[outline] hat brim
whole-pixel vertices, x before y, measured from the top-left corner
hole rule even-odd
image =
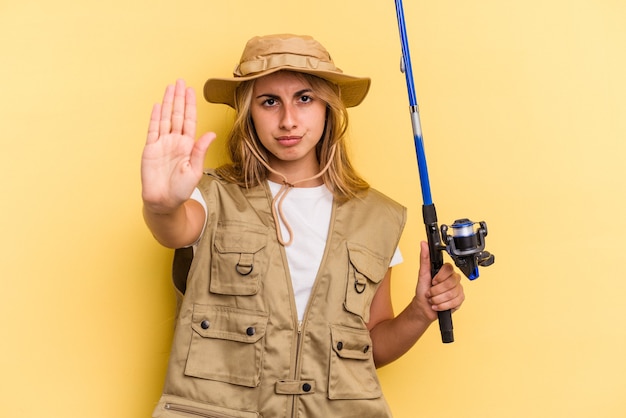
[[[250,76],[227,78],[212,78],[206,81],[204,88],[204,96],[207,101],[212,103],[225,104],[235,108],[235,93],[236,89],[242,82],[255,79],[278,71],[285,70],[309,74],[325,79],[335,84],[340,88],[342,101],[346,107],[353,107],[359,105],[367,95],[371,83],[371,79],[366,77],[357,77],[335,72],[319,70],[295,68],[288,66],[278,67]]]

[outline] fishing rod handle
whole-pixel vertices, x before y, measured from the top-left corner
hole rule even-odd
[[[450,309],[445,311],[438,311],[438,318],[441,336],[443,343],[450,343],[454,342],[453,326],[452,321],[452,314]]]
[[[443,252],[446,248],[442,244],[437,221],[436,207],[433,203],[428,205],[423,205],[423,217],[426,229],[427,238],[429,249],[431,273],[431,281],[442,267],[444,263],[443,258]],[[438,311],[438,318],[441,337],[443,343],[449,343],[454,342],[453,326],[451,310]]]

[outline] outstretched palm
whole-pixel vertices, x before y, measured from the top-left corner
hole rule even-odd
[[[142,196],[145,204],[151,211],[159,213],[168,213],[175,209],[189,198],[202,175],[204,158],[209,145],[215,138],[215,134],[211,132],[205,134],[195,142],[195,137],[197,121],[196,116],[196,100],[194,91],[190,88],[186,88],[184,81],[178,80],[175,86],[167,86],[162,104],[156,104],[152,111],[147,138],[142,157],[141,173],[142,181]]]

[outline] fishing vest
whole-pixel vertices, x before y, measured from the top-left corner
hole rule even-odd
[[[406,220],[406,209],[373,189],[342,204],[333,203],[329,232],[324,254],[302,322],[298,321],[291,281],[284,248],[278,243],[271,208],[271,194],[267,185],[246,189],[220,179],[212,170],[198,184],[208,208],[206,229],[197,247],[178,312],[174,337],[163,394],[153,414],[154,418],[206,417],[269,418],[340,417],[379,418],[391,417],[391,412],[383,396],[374,365],[370,335],[366,327],[372,298],[387,271]]]

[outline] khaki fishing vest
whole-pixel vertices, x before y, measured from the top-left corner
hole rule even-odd
[[[303,321],[299,324],[284,248],[278,243],[271,211],[271,194],[267,186],[245,189],[221,180],[211,171],[204,176],[199,186],[208,206],[207,226],[192,262],[184,297],[180,306],[163,394],[153,414],[154,418],[207,417],[239,418],[330,417],[386,418],[391,413],[381,391],[373,360],[370,335],[366,327],[371,302],[378,285],[385,275],[399,240],[406,218],[406,209],[373,189],[363,195],[340,205],[333,203],[328,240]]]

